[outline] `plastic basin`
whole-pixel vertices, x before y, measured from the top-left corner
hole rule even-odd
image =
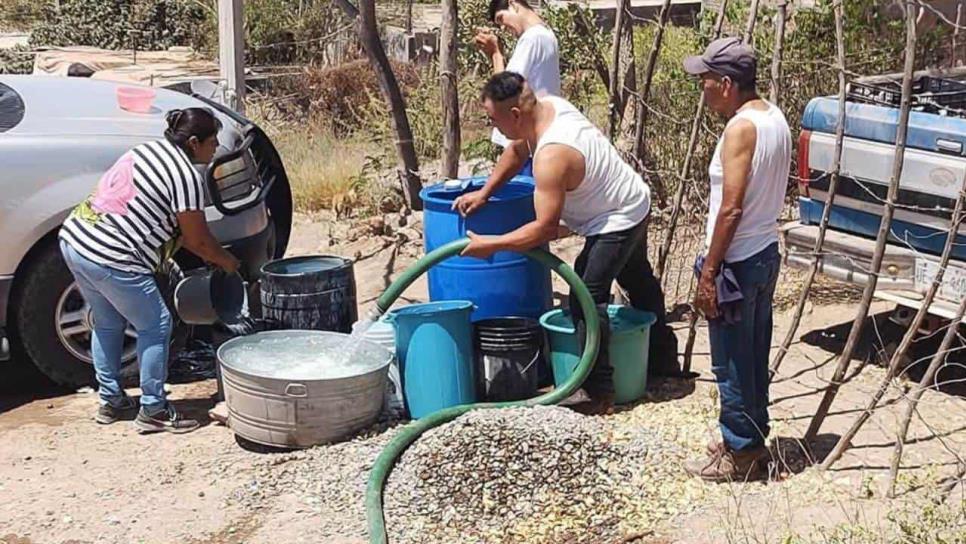
[[[137,113],[146,113],[150,112],[157,92],[153,88],[141,87],[117,87],[116,94],[119,107],[124,110]]]
[[[648,354],[650,329],[657,317],[652,313],[618,305],[609,305],[608,310],[611,334],[608,346],[609,359],[613,369],[613,379],[616,403],[624,404],[636,401],[643,397],[647,383]],[[539,322],[548,333],[551,364],[555,385],[560,386],[570,378],[579,362],[581,347],[569,311],[557,309],[544,313]]]

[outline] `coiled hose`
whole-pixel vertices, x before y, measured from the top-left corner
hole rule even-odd
[[[406,425],[398,435],[390,441],[374,462],[367,485],[365,501],[370,544],[388,544],[388,537],[385,524],[382,495],[385,484],[395,463],[409,445],[413,443],[425,431],[450,421],[474,409],[556,404],[572,395],[580,386],[589,374],[597,355],[599,344],[599,318],[592,296],[580,278],[571,267],[547,251],[535,249],[525,253],[529,257],[546,266],[562,277],[571,287],[585,317],[587,333],[582,356],[571,378],[563,385],[546,394],[523,401],[462,405],[440,410]],[[469,243],[468,237],[449,243],[432,251],[402,273],[376,301],[378,315],[385,313],[396,299],[422,274],[443,260],[459,254]]]

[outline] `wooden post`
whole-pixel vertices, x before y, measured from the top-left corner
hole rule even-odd
[[[374,0],[360,0],[358,9],[348,0],[334,0],[347,15],[357,23],[359,36],[371,65],[376,72],[380,88],[389,107],[396,136],[396,146],[400,161],[400,176],[407,205],[414,210],[422,210],[422,203],[418,193],[422,187],[422,182],[419,176],[419,166],[404,100],[396,78],[379,36],[376,18]]]
[[[644,78],[637,102],[638,108],[635,128],[634,153],[638,166],[638,171],[643,171],[645,145],[644,144],[644,132],[648,113],[647,103],[653,80],[654,73],[662,44],[664,32],[670,15],[671,0],[663,0],[662,6],[658,19],[658,24],[652,44],[644,74]]]
[[[742,38],[743,42],[752,45],[754,44],[754,30],[756,26],[758,9],[760,0],[752,0],[749,12],[749,16],[747,21],[745,30]]]
[[[918,403],[925,391],[932,386],[937,373],[946,360],[950,347],[958,335],[959,326],[966,312],[966,298],[964,298],[958,306],[955,316],[949,325],[938,350],[933,356],[926,371],[917,385],[908,396],[905,410],[898,429],[894,451],[891,459],[889,477],[887,483],[887,494],[890,498],[895,496],[895,485],[904,446],[911,420],[916,410]],[[960,194],[961,201],[966,195]]]
[[[783,56],[783,48],[784,38],[787,16],[787,0],[780,0],[777,6],[775,29],[775,40],[772,60],[769,99],[775,106],[780,106],[781,77],[781,71]]]
[[[914,2],[906,2],[906,25],[907,35],[899,117],[896,136],[893,168],[878,232],[869,275],[851,330],[830,383],[826,389],[817,411],[811,421],[805,436],[805,443],[809,443],[816,437],[849,368],[852,355],[857,345],[866,320],[876,286],[893,217],[904,160],[904,155],[910,110],[917,38],[916,29],[916,11]]]
[[[671,215],[665,236],[659,249],[658,258],[654,271],[659,281],[663,280],[666,263],[670,250],[676,225],[682,208],[684,195],[703,118],[706,104],[704,96],[702,91],[693,121],[687,149],[684,157],[684,161],[678,177],[679,185],[676,191]],[[713,39],[719,38],[722,30],[725,9],[729,0],[721,0],[717,15]]]
[[[443,118],[443,140],[440,175],[449,178],[457,178],[461,146],[458,90],[457,85],[458,9],[456,0],[441,0],[442,14],[440,33],[440,47],[439,56]]]
[[[609,87],[609,137],[611,141],[615,141],[620,125],[623,109],[621,91],[622,78],[620,72],[621,46],[626,16],[630,4],[629,0],[618,0],[616,11],[615,26],[613,32],[613,40]]]
[[[240,113],[244,113],[245,84],[244,69],[244,37],[243,0],[218,0],[219,63],[220,69],[220,77],[225,85],[225,97],[228,106]]]
[[[821,469],[828,469],[842,456],[855,436],[868,419],[888,390],[889,385],[898,374],[903,360],[927,314],[930,307],[941,285],[945,270],[948,265],[963,218],[963,196],[966,191],[966,175],[964,178],[960,193],[955,205],[947,238],[940,260],[938,271],[921,302],[918,310],[903,336],[898,347],[891,357],[886,373],[883,377],[878,388],[869,401],[865,410],[861,412],[847,432],[841,436],[836,445],[821,465]],[[956,328],[958,320],[950,326]]]
[[[957,2],[957,6],[955,26],[951,41],[951,58],[950,67],[956,67],[962,63],[958,57],[958,35],[959,35],[962,18],[963,4],[961,0]]]
[[[821,254],[830,218],[832,207],[839,183],[846,112],[846,94],[847,88],[845,58],[844,31],[844,17],[842,1],[838,1],[834,6],[835,30],[837,46],[838,73],[839,87],[835,145],[828,192],[820,223],[818,235],[814,244],[812,264],[807,275],[788,331],[771,365],[769,372],[769,382],[774,377],[795,338],[809,295],[821,261]]]

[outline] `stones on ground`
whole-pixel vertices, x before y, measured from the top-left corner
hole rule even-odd
[[[529,543],[618,541],[626,531],[624,520],[636,494],[633,484],[634,474],[643,465],[652,441],[644,432],[620,443],[611,439],[611,428],[605,419],[585,417],[560,407],[536,407],[477,410],[423,435],[399,460],[384,494],[390,539],[395,542],[525,542]]]

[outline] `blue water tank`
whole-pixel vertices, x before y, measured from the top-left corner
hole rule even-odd
[[[546,267],[518,253],[505,251],[496,253],[487,260],[465,257],[454,257],[446,260],[429,270],[429,292],[431,301],[458,300],[470,300],[477,306],[472,320],[511,316],[538,318],[551,306],[552,296],[550,272]],[[424,240],[427,253],[454,240],[465,237],[467,230],[483,235],[505,234],[535,219],[533,200],[534,185],[532,179],[519,176],[509,181],[492,197],[487,205],[465,218],[452,208],[453,200],[467,192],[480,189],[485,182],[485,178],[462,179],[460,184],[438,184],[424,188],[420,194],[424,204]]]

